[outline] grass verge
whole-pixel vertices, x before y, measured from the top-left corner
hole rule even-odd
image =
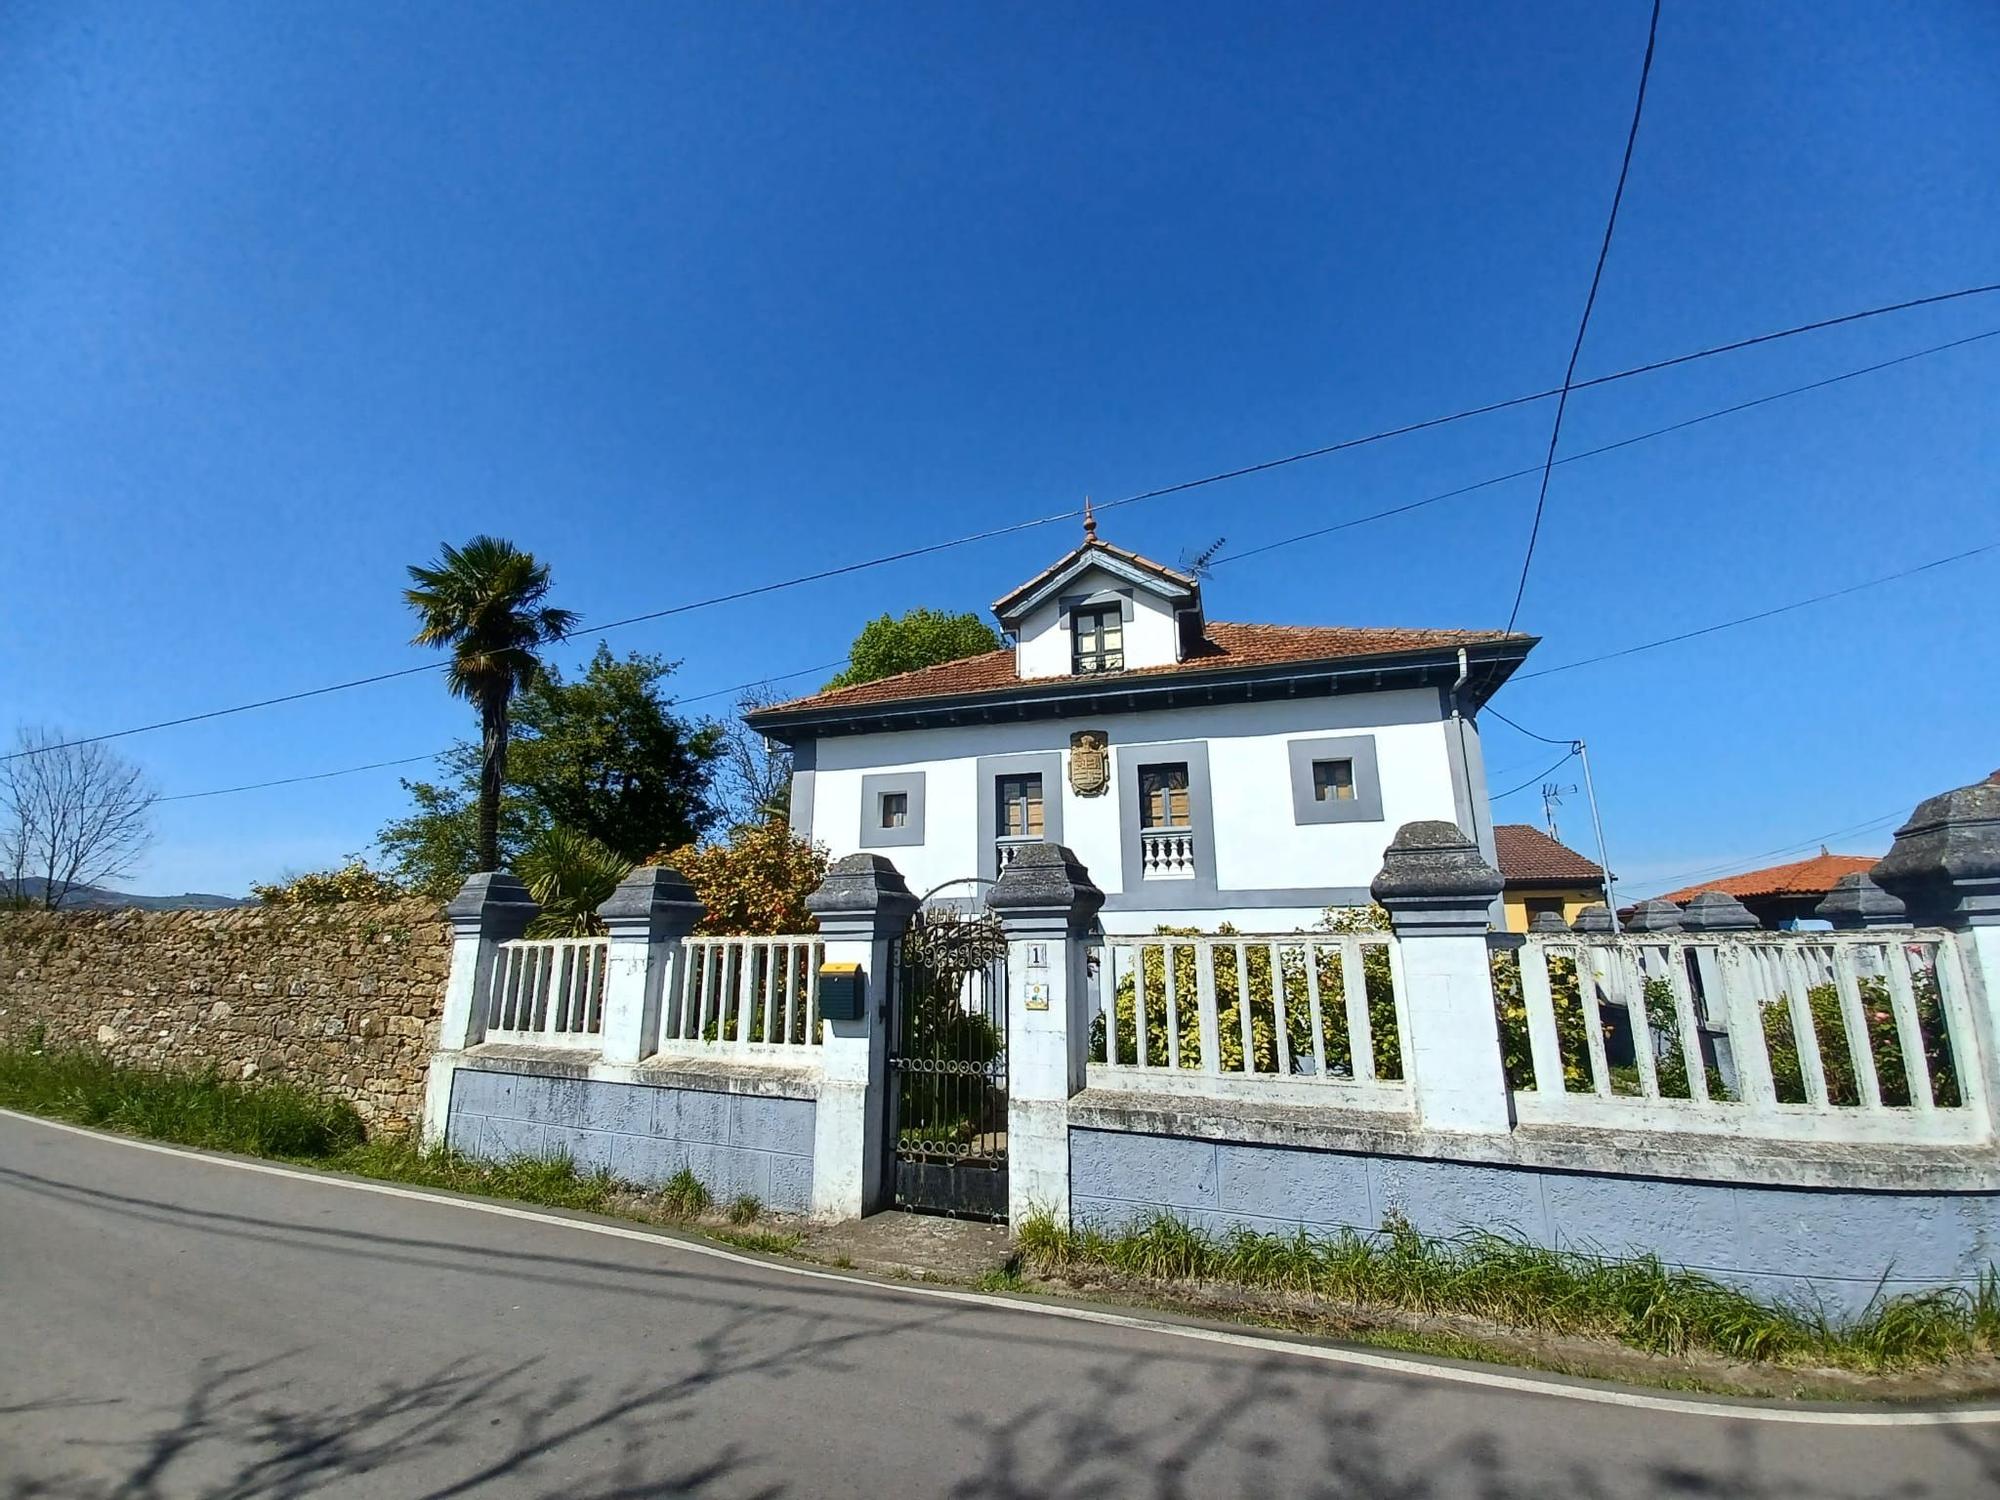
[[[2000,1351],[2000,1278],[1990,1268],[1975,1287],[1876,1298],[1859,1318],[1838,1322],[1817,1308],[1765,1302],[1700,1274],[1668,1267],[1652,1256],[1621,1260],[1547,1249],[1518,1239],[1480,1232],[1453,1239],[1431,1239],[1398,1222],[1384,1236],[1276,1236],[1237,1229],[1216,1237],[1163,1213],[1116,1231],[1069,1229],[1044,1214],[1021,1225],[1017,1242],[1026,1267],[1042,1276],[1070,1282],[1107,1272],[1162,1286],[1222,1284],[1295,1293],[1353,1308],[1383,1308],[1426,1316],[1467,1315],[1530,1333],[1609,1339],[1654,1354],[1714,1353],[1752,1362],[1796,1362],[1867,1371],[1895,1371]]]

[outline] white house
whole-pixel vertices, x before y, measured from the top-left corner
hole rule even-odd
[[[751,727],[793,749],[792,827],[841,855],[873,849],[891,857],[915,892],[972,897],[996,877],[1020,842],[1048,839],[1069,845],[1108,895],[1100,920],[1108,934],[1148,933],[1162,924],[1268,930],[1308,926],[1327,905],[1361,905],[1396,828],[1418,818],[1457,822],[1495,860],[1476,713],[1536,643],[1533,636],[1474,631],[1235,624],[1205,619],[1198,579],[1099,540],[1087,521],[1085,543],[992,606],[1012,644],[991,653],[772,706],[749,715]]]

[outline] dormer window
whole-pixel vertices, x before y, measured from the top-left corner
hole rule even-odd
[[[1120,671],[1124,669],[1122,618],[1120,605],[1109,605],[1076,608],[1072,616],[1072,671],[1077,675]]]

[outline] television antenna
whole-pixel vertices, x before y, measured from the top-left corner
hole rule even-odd
[[[1561,806],[1563,796],[1575,794],[1580,788],[1574,784],[1565,786],[1552,782],[1542,784],[1541,792],[1547,833],[1552,840],[1560,842],[1556,813],[1556,809]]]
[[[1226,537],[1219,536],[1191,557],[1184,549],[1180,558],[1180,564],[1183,570],[1198,578],[1207,579],[1211,572],[1210,564],[1226,543]]]

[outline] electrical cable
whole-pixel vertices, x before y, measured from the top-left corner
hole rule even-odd
[[[1611,246],[1640,128],[1649,79],[1655,54],[1662,0],[1653,0],[1647,43],[1635,103],[1618,179],[1591,283],[1559,395],[1540,481],[1540,487],[1517,589],[1504,632],[1511,634],[1519,615],[1543,519],[1549,484],[1568,400]]]

